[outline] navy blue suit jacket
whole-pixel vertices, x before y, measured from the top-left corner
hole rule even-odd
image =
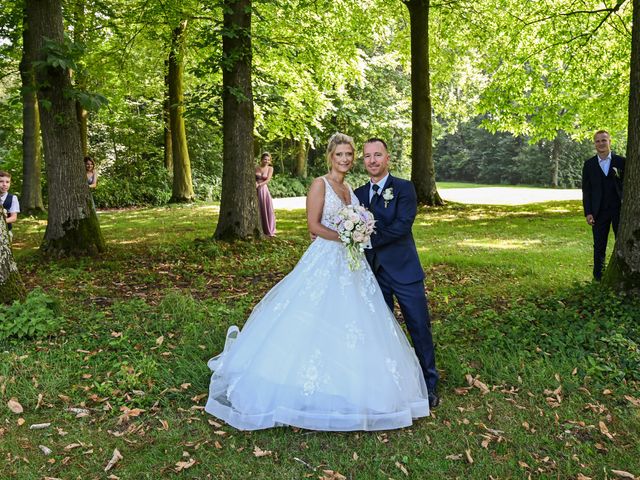
[[[403,284],[413,283],[424,279],[424,273],[418,255],[412,233],[412,227],[417,211],[417,198],[413,184],[409,181],[389,175],[382,193],[379,198],[369,201],[370,182],[356,189],[355,193],[361,204],[372,212],[376,220],[376,230],[371,238],[372,248],[365,250],[366,257],[374,272],[379,267],[383,267],[396,283]],[[384,193],[394,196],[385,206]]]
[[[582,186],[584,215],[586,216],[590,214],[597,218],[601,205],[605,204],[604,197],[603,180],[604,176],[600,167],[597,156],[593,156],[584,162],[582,174]],[[625,158],[612,153],[608,177],[614,178],[616,192],[618,196],[617,202],[618,208],[622,199],[622,190],[625,162]],[[616,169],[618,173],[616,176]]]

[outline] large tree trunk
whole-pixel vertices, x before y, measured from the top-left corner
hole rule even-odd
[[[551,156],[550,160],[551,162],[551,186],[554,188],[558,188],[559,184],[559,164],[561,149],[561,143],[560,132],[557,132],[555,137],[552,143]]]
[[[34,73],[31,65],[35,55],[33,45],[27,33],[28,24],[25,17],[23,33],[23,53],[20,65],[20,73],[22,85],[23,117],[23,134],[22,139],[23,161],[23,182],[20,200],[22,213],[30,214],[44,211],[41,182],[41,165],[42,157],[40,137],[40,120],[37,102]]]
[[[74,16],[74,42],[79,43],[84,42],[86,30],[86,25],[85,0],[76,0]],[[88,143],[88,112],[79,101],[76,101],[76,115],[80,134],[83,157],[88,156],[89,152]],[[85,73],[81,71],[74,72],[75,85],[78,90],[85,91],[87,88],[87,78]]]
[[[194,200],[194,194],[192,182],[190,161],[183,112],[184,112],[183,83],[185,38],[187,20],[182,20],[172,33],[172,41],[169,64],[170,125],[173,167],[173,181],[172,202],[189,202]]]
[[[170,104],[171,106],[169,91],[169,61],[168,58],[165,62],[165,72],[164,79],[165,87],[163,105],[164,142],[164,166],[166,170],[172,174],[173,170],[172,143],[170,121]]]
[[[12,254],[11,246],[9,241],[5,210],[0,205],[0,303],[11,303],[15,300],[22,300],[25,296],[25,289],[15,261]]]
[[[104,242],[86,181],[81,144],[74,101],[66,96],[65,92],[71,89],[71,76],[69,70],[45,65],[36,67],[36,80],[40,88],[38,92],[49,199],[49,209],[48,222],[42,246],[43,251],[59,255],[95,253],[104,249]],[[36,60],[46,62],[47,54],[44,47],[45,37],[61,44],[64,40],[61,0],[26,0],[28,34],[37,54]]]
[[[438,193],[435,178],[435,168],[432,153],[432,118],[430,92],[429,47],[428,23],[430,0],[405,0],[410,15],[411,35],[412,132],[412,167],[411,178],[416,190],[418,203],[430,205],[443,205],[443,201]]]
[[[627,161],[625,166],[623,190],[624,189],[620,224],[612,258],[603,278],[603,283],[618,290],[640,296],[640,0],[633,0],[632,41],[630,68],[630,91],[628,113]]]
[[[307,178],[307,151],[305,139],[304,138],[296,142],[296,154],[295,175],[303,178]]]
[[[251,78],[251,26],[252,4],[251,0],[224,0],[223,67],[223,173],[220,212],[215,238],[229,240],[262,236],[259,222],[255,178],[253,151],[253,136],[254,120]]]

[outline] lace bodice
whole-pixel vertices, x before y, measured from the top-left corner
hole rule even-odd
[[[333,230],[336,230],[335,225],[333,220],[340,209],[345,206],[343,201],[333,189],[327,179],[323,176],[322,178],[325,184],[325,193],[321,224]],[[346,184],[350,193],[352,205],[357,205],[359,202],[350,185]]]

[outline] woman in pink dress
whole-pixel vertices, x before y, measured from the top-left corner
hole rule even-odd
[[[258,201],[262,228],[264,234],[270,237],[275,236],[276,223],[272,199],[267,185],[273,176],[273,168],[271,165],[271,156],[268,152],[262,153],[260,164],[256,169],[255,173],[256,177],[256,185],[258,197]]]

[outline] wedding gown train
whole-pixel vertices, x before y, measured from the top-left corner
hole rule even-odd
[[[429,415],[428,393],[419,363],[405,335],[387,306],[372,271],[363,258],[361,270],[350,271],[344,245],[318,237],[309,247],[293,270],[258,303],[241,331],[236,326],[229,329],[224,351],[208,362],[212,373],[206,411],[240,430],[253,430],[285,425],[315,430],[337,431],[394,429],[411,425],[413,419]],[[326,181],[322,224],[333,229],[332,217],[344,205]],[[351,192],[351,203],[358,203],[355,195]]]

